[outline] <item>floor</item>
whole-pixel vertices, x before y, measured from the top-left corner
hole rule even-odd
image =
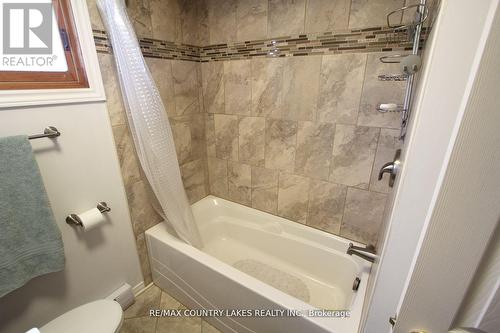
[[[186,307],[155,285],[151,285],[148,289],[143,292],[136,298],[136,302],[124,312],[124,320],[120,333],[221,333],[221,332],[199,317],[164,317],[158,318],[149,316],[149,309],[183,309]]]

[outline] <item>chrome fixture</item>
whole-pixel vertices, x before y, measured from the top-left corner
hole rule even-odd
[[[398,149],[395,154],[393,162],[389,162],[383,165],[379,172],[378,177],[379,181],[383,179],[383,177],[384,173],[388,173],[390,174],[389,183],[389,187],[393,187],[398,170],[399,172],[401,162],[400,161],[401,149]]]
[[[393,112],[400,112],[404,111],[403,106],[398,104],[390,103],[386,104],[379,104],[377,107],[377,111],[382,112],[380,113]]]
[[[358,277],[356,277],[353,283],[352,289],[353,291],[357,291],[359,288],[361,281],[362,280]]]
[[[407,55],[396,54],[392,54],[394,55],[389,55],[380,57],[379,60],[383,63],[399,63],[401,62],[401,58],[405,57]]]
[[[414,83],[415,79],[415,75],[419,70],[421,66],[421,60],[418,55],[420,46],[420,40],[423,24],[429,16],[429,10],[427,4],[427,0],[420,0],[418,4],[411,5],[400,8],[391,12],[387,16],[387,23],[388,27],[393,29],[394,34],[398,35],[407,32],[407,40],[400,42],[405,42],[408,40],[412,42],[412,51],[410,55],[400,54],[396,54],[380,57],[381,63],[400,63],[402,74],[398,75],[391,74],[385,75],[379,75],[379,80],[386,81],[406,81],[406,86],[403,104],[400,110],[401,114],[401,126],[400,139],[404,138],[406,134],[408,120],[410,116],[410,109]],[[391,19],[397,15],[403,17],[405,12],[410,9],[416,9],[414,20],[410,23],[404,23],[392,24]]]
[[[277,45],[277,41],[276,40],[272,40],[271,43],[271,48],[267,55],[269,57],[279,57],[281,53],[281,51]]]
[[[378,75],[379,82],[380,81],[406,81],[408,77],[406,74],[384,74],[382,75]]]
[[[78,216],[77,214],[69,214],[66,218],[66,223],[72,225],[83,226],[82,222]],[[101,213],[105,213],[111,211],[111,210],[110,206],[109,208],[106,202],[99,202],[96,206],[96,207]]]
[[[420,70],[422,61],[419,55],[413,54],[412,54],[405,57],[401,59],[400,66],[401,70],[405,75],[409,76],[414,74]]]
[[[349,255],[355,255],[368,261],[373,263],[377,256],[375,251],[375,247],[372,245],[368,245],[365,247],[360,247],[356,246],[352,243],[350,243],[346,253]]]
[[[425,2],[421,1],[421,3],[402,7],[398,9],[391,11],[386,17],[387,21],[387,25],[389,28],[402,29],[408,29],[415,28],[420,25],[424,23],[428,17],[429,11]],[[400,24],[392,25],[390,19],[392,15],[399,13],[403,16],[404,12],[409,9],[413,8],[417,8],[418,7],[417,11],[416,20],[413,22],[406,24]]]
[[[50,126],[46,128],[45,128],[43,134],[38,134],[29,136],[28,139],[30,140],[42,138],[55,138],[61,135],[61,134],[56,127]]]

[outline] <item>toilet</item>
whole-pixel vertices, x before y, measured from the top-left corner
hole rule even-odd
[[[65,313],[46,324],[39,329],[41,333],[90,333],[117,333],[120,329],[122,324],[123,312],[121,307],[117,302],[110,300],[99,300],[85,304]]]

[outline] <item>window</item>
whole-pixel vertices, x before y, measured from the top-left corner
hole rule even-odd
[[[0,34],[2,40],[0,54],[0,90],[51,89],[78,88],[88,88],[89,85],[84,65],[82,53],[78,40],[71,7],[70,0],[28,0],[24,1],[0,0],[3,33]]]

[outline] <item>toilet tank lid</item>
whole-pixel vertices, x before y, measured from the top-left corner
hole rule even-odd
[[[40,333],[90,333],[115,333],[121,324],[123,312],[120,306],[117,302],[110,300],[100,300],[85,304],[61,315],[40,328]]]

